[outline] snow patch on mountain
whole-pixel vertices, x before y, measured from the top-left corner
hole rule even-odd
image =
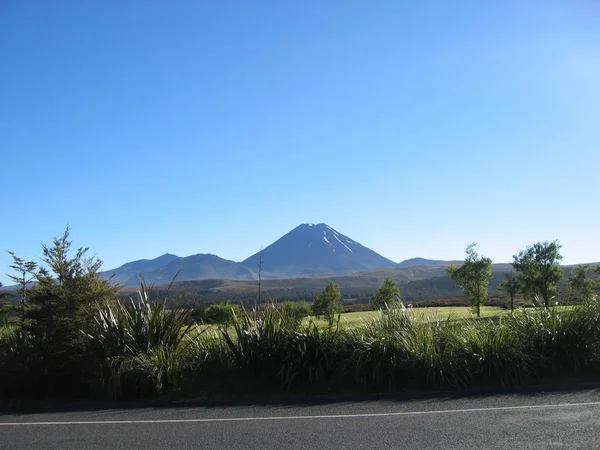
[[[347,249],[351,252],[353,252],[353,250],[345,244],[338,238],[337,234],[338,233],[334,234],[335,239],[339,242]]]

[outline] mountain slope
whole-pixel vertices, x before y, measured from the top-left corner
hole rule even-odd
[[[176,275],[178,280],[230,279],[245,280],[251,280],[255,278],[253,271],[237,262],[226,260],[211,254],[198,254],[185,257],[179,257],[174,255],[166,254],[152,260],[141,260],[130,262],[116,269],[102,272],[101,276],[125,287],[138,287],[142,277],[146,282],[157,285],[170,283]]]
[[[101,276],[106,279],[110,279],[117,284],[126,284],[129,279],[133,277],[137,278],[139,274],[153,271],[161,268],[174,261],[181,259],[180,257],[172,254],[167,253],[152,260],[145,259],[129,262],[117,268],[102,272]]]
[[[381,268],[394,268],[397,264],[338,232],[324,223],[316,225],[312,224],[302,224],[291,231],[260,252],[244,260],[242,264],[256,271],[262,259],[262,275],[266,278],[276,278],[310,276],[320,276],[341,275]]]
[[[419,267],[382,269],[342,276],[275,279],[263,280],[261,286],[263,298],[284,301],[312,300],[332,281],[339,285],[344,299],[353,303],[367,303],[388,276],[401,287],[401,298],[408,302],[434,299],[463,298],[463,303],[468,302],[463,292],[455,282],[446,276],[444,266],[417,266]],[[203,281],[185,281],[173,283],[171,291],[174,297],[185,292],[187,301],[194,303],[209,303],[227,301],[252,303],[257,297],[258,285],[257,281],[226,280],[207,280]],[[508,264],[493,264],[492,269],[493,278],[489,282],[490,295],[498,295],[497,286],[513,268]],[[167,286],[160,286],[159,290],[165,291]]]
[[[435,266],[442,265],[446,266],[452,264],[459,264],[464,261],[454,261],[438,260],[434,260],[417,257],[415,258],[411,258],[398,263],[396,267],[401,268],[420,266]]]
[[[222,279],[249,280],[255,279],[255,274],[248,268],[239,263],[221,258],[215,255],[209,254],[197,254],[183,258],[179,258],[170,262],[163,267],[156,270],[142,273],[145,281],[154,285],[167,284],[174,280],[191,280]],[[135,286],[139,285],[139,273],[125,281],[125,286]]]

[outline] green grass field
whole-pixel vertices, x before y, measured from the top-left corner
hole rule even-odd
[[[455,307],[444,306],[442,307],[434,307],[414,308],[410,310],[416,319],[423,321],[429,321],[465,319],[475,318],[476,316],[470,307],[465,306]],[[349,312],[340,314],[340,325],[343,327],[359,327],[377,317],[380,311],[362,311],[360,312]],[[503,309],[495,306],[481,306],[481,317],[494,317],[510,313],[510,310]],[[217,325],[201,324],[198,329],[215,332],[219,329]],[[306,323],[311,320],[321,326],[326,327],[326,321],[320,318],[313,317],[305,318]],[[568,306],[560,306],[559,309],[564,309],[569,308]]]
[[[433,307],[429,308],[418,308],[410,309],[415,318],[426,321],[431,321],[451,319],[457,319],[472,318],[477,317],[473,313],[471,307]],[[360,326],[377,316],[380,313],[376,311],[364,311],[360,312],[353,312],[340,314],[340,324],[344,326]],[[494,317],[509,312],[498,307],[490,306],[483,306],[481,309],[481,317]],[[326,323],[319,319],[316,323]]]

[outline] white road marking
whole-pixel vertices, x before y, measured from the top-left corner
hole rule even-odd
[[[376,413],[320,415],[290,416],[239,417],[227,418],[170,419],[140,420],[73,421],[35,422],[0,422],[0,426],[32,426],[55,425],[99,425],[122,424],[150,424],[195,423],[241,422],[248,421],[266,421],[299,420],[338,419],[383,417],[406,416],[483,412],[503,411],[537,409],[565,408],[572,407],[600,406],[600,402],[585,402],[583,403],[549,404],[541,405],[530,405],[463,409],[419,411]]]

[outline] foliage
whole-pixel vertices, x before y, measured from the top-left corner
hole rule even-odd
[[[231,327],[221,326],[220,333],[232,354],[235,366],[242,369],[248,369],[256,376],[261,376],[266,372],[272,372],[277,368],[286,350],[285,345],[286,335],[289,330],[285,327],[287,323],[279,310],[273,305],[268,305],[261,311],[257,311],[253,314],[244,314],[240,316],[235,316]]]
[[[0,327],[8,323],[8,316],[9,314],[13,309],[12,305],[9,303],[4,301],[0,301]],[[4,297],[8,296],[8,293],[2,292],[0,292],[0,299],[4,298]],[[0,289],[3,285],[0,281]]]
[[[513,276],[512,272],[509,274],[505,274],[505,278],[498,286],[498,290],[506,292],[510,297],[510,307],[511,311],[514,310],[514,298],[517,293],[521,290],[521,285],[518,277]]]
[[[314,315],[321,316],[327,320],[329,327],[333,326],[335,315],[340,313],[342,311],[342,307],[340,303],[342,296],[338,286],[335,282],[330,282],[323,292],[316,297],[313,304],[313,311]]]
[[[10,303],[6,302],[0,301],[0,326],[2,326],[8,324],[9,318],[9,314],[13,311],[13,307]]]
[[[388,276],[375,295],[370,301],[370,305],[371,309],[376,310],[384,309],[387,306],[391,306],[396,303],[400,302],[400,289],[394,281]]]
[[[84,337],[81,331],[86,329],[92,323],[96,305],[113,298],[118,288],[110,285],[108,281],[101,279],[99,273],[102,262],[94,257],[86,258],[87,248],[79,248],[72,257],[70,254],[71,244],[68,227],[60,238],[54,238],[52,246],[42,245],[43,256],[42,260],[48,267],[41,267],[35,275],[36,285],[31,289],[28,303],[26,307],[24,329],[38,344],[43,345],[50,354],[56,356],[64,353],[80,352],[85,348]]]
[[[463,289],[468,297],[472,307],[474,308],[478,317],[480,317],[480,308],[486,301],[488,294],[488,286],[489,280],[492,276],[491,266],[492,260],[483,256],[479,256],[475,250],[476,243],[472,243],[468,245],[466,250],[467,256],[464,263],[459,267],[452,265],[448,267],[446,272],[449,278],[455,281],[457,285]]]
[[[28,288],[28,284],[32,282],[35,278],[35,274],[34,273],[37,267],[37,263],[30,261],[26,261],[19,257],[13,252],[8,251],[13,259],[13,264],[9,266],[19,274],[17,275],[8,275],[10,279],[18,285],[18,290],[20,294],[21,313],[23,319],[25,315],[25,307],[27,299]]]
[[[161,348],[168,352],[174,352],[193,334],[197,336],[196,327],[191,320],[191,309],[177,306],[171,309],[166,309],[166,300],[152,299],[153,295],[152,287],[142,283],[137,294],[137,298],[130,298],[128,302],[118,300],[114,306],[109,303],[98,309],[94,324],[86,335],[90,340],[97,351],[104,356],[110,357],[124,355],[138,355],[153,352],[158,352]]]
[[[598,286],[598,281],[589,277],[589,272],[595,272],[598,268],[593,268],[588,265],[578,265],[570,272],[568,280],[568,287],[575,296],[584,301],[591,301],[597,292]]]
[[[545,307],[548,307],[551,298],[556,295],[556,284],[564,277],[564,272],[559,264],[562,259],[560,252],[561,246],[556,240],[552,242],[539,242],[521,251],[516,255],[513,256],[513,266],[519,273],[518,277],[524,294],[529,298],[533,298],[536,294],[541,296]]]
[[[303,392],[419,389],[499,385],[512,386],[551,377],[571,376],[597,378],[600,368],[600,304],[594,295],[580,305],[558,308],[529,308],[508,312],[496,317],[463,318],[458,314],[442,317],[438,310],[404,308],[402,303],[386,304],[381,311],[364,313],[365,322],[333,327],[333,312],[326,328],[305,316],[310,312],[308,305],[292,303],[268,304],[250,314],[241,309],[227,307],[232,316],[230,323],[201,330],[193,324],[192,311],[179,305],[167,309],[167,299],[153,299],[152,287],[142,284],[137,297],[123,301],[112,298],[110,289],[98,280],[96,263],[84,263],[84,248],[73,257],[68,256],[68,241],[65,235],[44,253],[48,268],[35,275],[37,283],[29,298],[26,324],[0,326],[0,397],[84,396],[88,397],[139,398],[170,394],[191,396],[216,392],[241,393],[287,389]],[[448,271],[462,283],[466,293],[476,293],[479,306],[482,302],[481,290],[487,295],[490,259],[478,256],[472,245],[467,248],[466,264]],[[332,282],[315,303],[315,312],[325,316],[338,305],[341,297],[338,286]],[[570,284],[579,288],[591,268],[577,268]],[[73,324],[62,323],[60,313],[71,320]],[[64,337],[58,336],[61,325]]]
[[[235,317],[241,315],[241,310],[240,305],[228,303],[222,303],[214,304],[204,311],[203,320],[207,323],[226,325],[232,323]]]
[[[309,304],[305,302],[284,302],[277,305],[277,309],[278,309],[285,323],[285,326],[289,329],[296,329],[301,323],[305,318],[311,315],[311,308]]]
[[[597,347],[600,343],[600,334],[597,325],[600,318],[600,305],[596,301],[564,309],[535,307],[524,309],[503,318],[505,323],[518,337],[521,350],[528,357],[527,370],[539,378],[568,373],[581,373],[588,366],[598,367],[599,357]]]

